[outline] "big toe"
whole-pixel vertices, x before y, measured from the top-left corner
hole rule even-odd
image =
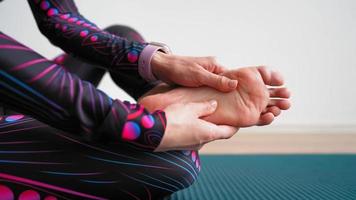
[[[280,86],[284,84],[284,79],[281,73],[276,71],[271,71],[271,80],[270,85],[273,86]]]

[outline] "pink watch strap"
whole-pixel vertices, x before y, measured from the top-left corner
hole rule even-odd
[[[151,61],[155,52],[161,49],[162,49],[162,47],[149,44],[142,50],[142,51],[139,57],[138,66],[138,71],[139,73],[142,78],[149,82],[154,82],[158,80],[154,75],[152,72],[151,65]]]

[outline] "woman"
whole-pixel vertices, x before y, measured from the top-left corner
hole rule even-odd
[[[103,31],[80,15],[72,1],[66,0],[36,1],[28,0],[41,32],[53,43],[72,55],[86,61],[70,58],[83,65],[80,69],[68,63],[69,68],[65,68],[57,63],[49,61],[3,33],[0,34],[0,69],[1,102],[11,109],[27,115],[20,114],[1,117],[0,128],[1,159],[0,184],[1,198],[11,198],[79,199],[148,199],[162,197],[192,184],[200,171],[200,162],[196,151],[166,151],[181,149],[198,149],[206,137],[212,132],[217,133],[214,139],[231,137],[237,130],[234,126],[224,125],[215,125],[199,118],[213,114],[217,106],[216,102],[208,103],[173,104],[163,109],[150,112],[140,105],[112,99],[89,82],[97,83],[104,72],[99,70],[97,76],[92,76],[93,68],[83,63],[95,63],[96,67],[108,70],[118,85],[137,99],[156,85],[156,78],[171,84],[195,87],[205,85],[216,88],[224,92],[236,90],[237,81],[218,74],[224,72],[223,68],[210,58],[191,58],[165,54],[157,50],[165,51],[164,47],[146,43],[141,39],[130,41],[118,36],[107,31]],[[191,133],[184,130],[194,131],[197,137],[190,139]],[[165,151],[158,154],[152,151]]]

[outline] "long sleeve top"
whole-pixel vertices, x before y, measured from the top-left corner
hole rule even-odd
[[[141,148],[148,150],[153,150],[159,145],[165,130],[166,119],[163,111],[148,112],[143,106],[125,101],[123,102],[117,99],[113,99],[87,82],[80,79],[74,74],[67,72],[63,67],[52,62],[6,35],[0,32],[0,101],[15,110],[30,115],[39,120],[59,129],[82,136],[91,140],[102,139],[115,142],[129,142]],[[68,53],[89,61],[120,74],[126,74],[135,80],[144,81],[138,71],[138,59],[142,51],[147,44],[136,42],[131,42],[102,30],[79,14],[78,10],[72,0],[28,0],[40,30],[54,45],[58,46]]]

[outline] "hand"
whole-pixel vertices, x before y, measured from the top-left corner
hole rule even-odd
[[[180,103],[170,105],[164,110],[167,118],[167,123],[165,132],[163,137],[159,145],[155,151],[184,150],[196,150],[200,149],[203,145],[209,142],[219,139],[227,139],[233,136],[239,129],[231,126],[223,125],[216,125],[206,121],[199,118],[201,117],[208,116],[215,112],[217,105],[217,101],[213,100],[212,101],[196,103],[188,103],[184,104]]]
[[[152,70],[153,74],[159,79],[168,84],[176,84],[188,87],[193,87],[208,86],[216,89],[222,92],[230,92],[237,88],[238,80],[233,80],[218,74],[224,72],[224,67],[217,63],[214,57],[195,57],[179,56],[170,54],[166,54],[161,52],[156,52],[151,62]]]

